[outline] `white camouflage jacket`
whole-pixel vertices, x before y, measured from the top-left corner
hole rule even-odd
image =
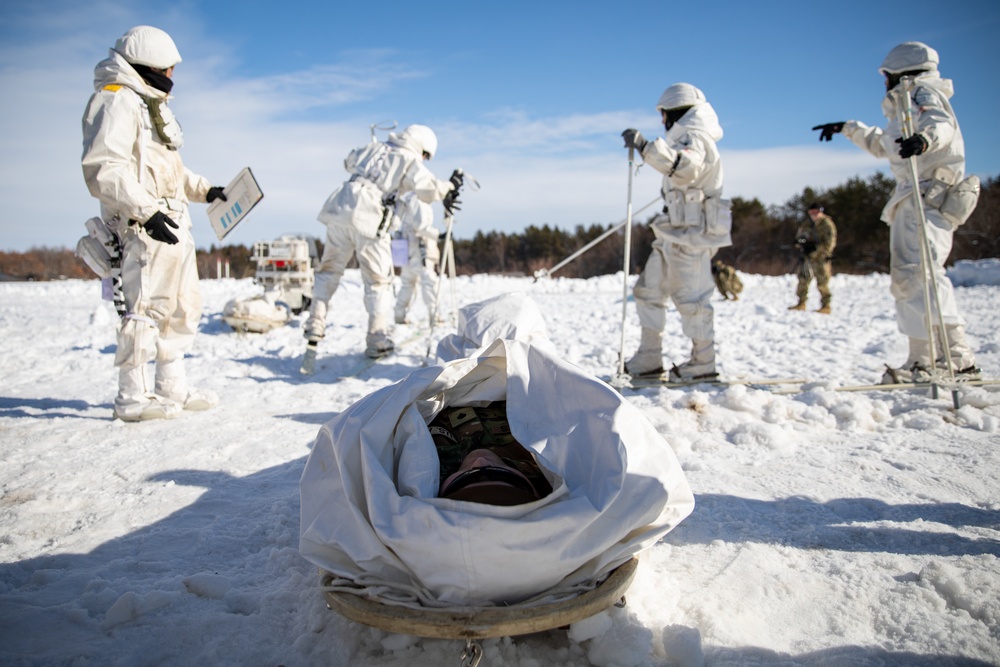
[[[723,169],[716,142],[722,139],[723,131],[713,107],[706,101],[693,106],[663,137],[648,142],[641,153],[642,160],[664,175],[661,190],[667,210],[652,222],[656,233],[672,242],[685,245],[718,247],[731,245],[730,227],[720,228],[716,225],[723,186]]]
[[[955,114],[949,101],[954,93],[953,81],[941,78],[934,72],[918,76],[908,100],[914,124],[914,130],[928,141],[928,149],[917,157],[917,170],[923,192],[933,178],[950,185],[958,183],[964,177],[965,165],[964,141]],[[895,142],[903,135],[894,100],[895,94],[902,91],[901,84],[885,95],[882,104],[882,111],[889,122],[884,130],[853,120],[845,123],[842,133],[855,144],[878,158],[888,158],[896,183],[895,191],[883,210],[881,219],[890,225],[898,204],[911,195],[912,189],[907,161],[899,156],[899,144]]]
[[[385,201],[390,194],[397,197],[413,191],[420,200],[429,203],[442,199],[454,187],[450,181],[437,179],[424,165],[419,151],[405,143],[405,136],[392,134],[386,143],[375,141],[352,151],[345,160],[344,167],[352,177],[329,197],[317,218],[325,224],[349,225],[355,227],[365,235],[371,238],[393,232],[392,228],[383,226],[383,220],[386,215]],[[393,222],[391,210],[385,224]]]
[[[147,85],[121,55],[111,49],[110,56],[95,67],[95,92],[88,103],[83,118],[83,146],[82,165],[84,177],[91,194],[100,200],[103,218],[106,222],[118,214],[124,223],[131,219],[144,222],[161,210],[179,224],[190,226],[190,218],[184,210],[188,201],[204,202],[210,185],[208,180],[193,173],[185,167],[178,151],[184,141],[182,131],[167,104],[168,95]],[[160,100],[159,111],[164,124],[161,130],[166,139],[154,128],[149,105],[145,98]]]

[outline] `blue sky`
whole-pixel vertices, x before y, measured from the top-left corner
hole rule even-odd
[[[327,196],[344,180],[343,156],[369,139],[369,125],[384,119],[431,125],[439,137],[439,152],[428,165],[441,178],[459,166],[479,180],[482,189],[465,195],[454,233],[464,239],[478,230],[520,231],[529,224],[567,227],[621,221],[626,211],[628,167],[619,132],[631,125],[651,137],[663,132],[654,105],[664,87],[681,80],[700,86],[718,112],[726,136],[720,143],[726,175],[725,194],[780,204],[807,186],[824,188],[886,168],[841,137],[821,146],[810,126],[850,118],[882,126],[880,103],[884,90],[877,68],[887,51],[904,40],[922,40],[940,51],[942,75],[955,81],[954,105],[966,139],[969,172],[992,177],[1000,173],[1000,131],[997,65],[1000,61],[1000,2],[927,2],[617,2],[258,2],[254,1],[102,2],[8,0],[0,17],[0,122],[0,250],[25,250],[33,246],[72,247],[97,208],[80,173],[80,118],[92,88],[92,69],[124,31],[138,23],[159,26],[174,36],[184,60],[176,70],[173,107],[185,129],[184,159],[188,167],[223,185],[245,165],[254,169],[266,199],[225,242],[248,244],[287,233],[324,234],[315,218]],[[636,208],[656,198],[660,177],[645,166],[635,176],[633,198]],[[192,207],[198,247],[217,244],[201,205]]]

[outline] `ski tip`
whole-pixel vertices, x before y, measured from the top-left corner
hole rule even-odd
[[[313,374],[315,370],[316,350],[314,345],[310,344],[304,356],[299,370],[302,375],[309,375]]]

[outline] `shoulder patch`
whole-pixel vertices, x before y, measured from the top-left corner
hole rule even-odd
[[[102,90],[105,90],[113,92],[120,90],[123,86],[118,84],[109,84],[104,86]]]

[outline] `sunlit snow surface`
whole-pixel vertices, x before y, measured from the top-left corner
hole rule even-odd
[[[947,392],[936,400],[924,392],[836,392],[835,386],[878,382],[885,363],[899,365],[906,356],[905,339],[897,331],[887,275],[833,277],[833,315],[819,315],[815,290],[806,312],[793,312],[795,278],[742,275],[747,288],[738,302],[714,300],[720,369],[728,377],[808,379],[805,392],[782,394],[740,386],[625,391],[675,449],[697,497],[695,513],[644,556],[624,609],[614,609],[564,630],[484,642],[484,665],[811,665],[978,665],[1000,664],[1000,389],[965,389],[956,411]],[[113,420],[115,315],[95,281],[0,284],[0,484],[0,665],[375,665],[438,667],[458,663],[463,643],[390,635],[347,621],[324,607],[314,568],[298,556],[298,478],[318,427],[367,393],[400,378],[421,364],[429,342],[422,338],[354,378],[340,378],[360,365],[366,319],[358,273],[349,271],[334,298],[314,377],[300,377],[302,317],[266,335],[236,335],[220,318],[226,301],[259,293],[250,280],[205,280],[205,316],[187,367],[194,381],[222,395],[220,407],[169,421],[128,424]],[[620,275],[584,280],[465,277],[443,291],[445,307],[524,290],[540,304],[558,353],[594,374],[608,376],[618,368],[622,287]],[[952,269],[970,341],[988,378],[1000,378],[1000,261],[989,260]],[[671,308],[664,340],[669,363],[685,360],[688,343]],[[625,346],[632,352],[640,330],[630,303]],[[407,339],[414,329],[400,326],[396,340]]]

